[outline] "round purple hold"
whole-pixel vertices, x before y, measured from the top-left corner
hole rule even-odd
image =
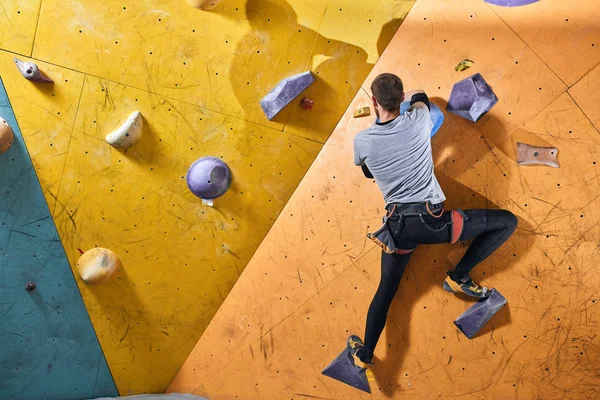
[[[522,6],[534,3],[539,1],[541,0],[484,0],[488,3],[495,5],[506,7],[515,7]]]
[[[204,157],[194,162],[188,171],[186,179],[189,189],[199,198],[208,200],[217,198],[223,195],[231,187],[232,177],[231,171],[226,163],[219,159],[214,157]]]

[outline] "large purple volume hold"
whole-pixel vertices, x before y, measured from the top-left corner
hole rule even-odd
[[[491,294],[487,298],[479,300],[478,302],[474,304],[458,318],[454,322],[457,327],[471,340],[495,314],[507,304],[507,300],[495,289],[492,289]]]
[[[279,82],[277,86],[261,100],[260,104],[268,119],[270,120],[277,115],[280,111],[303,91],[316,80],[310,71],[306,72],[289,77]]]
[[[468,120],[475,122],[494,105],[498,102],[498,98],[487,83],[479,73],[469,77],[454,84],[447,106],[447,110]]]
[[[215,199],[225,194],[231,185],[232,179],[231,171],[227,164],[218,158],[212,157],[204,157],[194,162],[188,171],[186,179],[189,189],[199,198],[208,200]]]
[[[513,7],[522,6],[534,3],[540,1],[538,0],[485,0],[487,3],[500,6],[507,7]]]

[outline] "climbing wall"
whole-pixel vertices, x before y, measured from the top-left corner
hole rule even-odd
[[[0,4],[0,73],[7,87],[27,148],[70,264],[73,268],[81,252],[96,246],[110,248],[120,257],[123,267],[109,284],[90,288],[77,279],[78,286],[118,390],[122,395],[165,390],[227,295],[397,29],[415,0],[368,0],[359,4],[351,0],[316,0],[309,2],[277,0],[226,0],[209,13],[191,8],[185,0],[137,1],[13,0]],[[217,200],[214,208],[205,207],[187,189],[184,177],[191,162],[203,156],[221,157],[233,170],[233,186],[225,196]],[[260,99],[283,78],[310,69],[318,80],[303,94],[316,102],[311,111],[299,108],[299,99],[284,109],[273,121],[268,121],[259,106]],[[140,142],[126,151],[113,149],[103,139],[135,110],[143,112],[145,131]],[[52,86],[35,85],[23,79],[12,62],[12,56],[35,61],[56,83]]]
[[[442,291],[444,275],[469,244],[422,246],[415,251],[390,312],[387,325],[375,354],[373,398],[447,398],[590,399],[600,397],[600,378],[595,371],[600,360],[600,343],[596,334],[600,323],[598,228],[595,201],[600,195],[598,172],[600,141],[597,112],[600,17],[597,1],[580,1],[577,11],[562,1],[544,0],[525,7],[502,8],[479,1],[419,0],[399,29],[240,278],[168,390],[202,394],[213,399],[294,399],[317,398],[340,399],[372,397],[321,375],[321,371],[343,349],[349,333],[363,334],[367,309],[379,281],[380,250],[364,236],[380,225],[384,205],[376,185],[352,165],[354,135],[373,121],[352,118],[353,110],[369,103],[369,84],[382,71],[401,75],[408,89],[422,88],[444,109],[453,83],[479,71],[501,100],[476,124],[446,112],[446,121],[432,141],[437,175],[446,194],[448,207],[509,209],[519,217],[519,228],[507,243],[473,272],[476,280],[499,289],[509,302],[473,341],[466,338],[452,322],[473,303]],[[559,147],[560,169],[516,165],[516,142]],[[456,72],[453,67],[464,57],[476,62],[467,72]],[[557,35],[553,28],[560,23],[569,37]],[[565,68],[561,55],[568,55],[571,68]]]
[[[21,0],[19,1],[3,1],[0,5],[0,48],[9,51],[21,54],[26,54],[30,55],[33,47],[34,39],[39,15],[39,11],[42,0]]]
[[[0,158],[0,277],[0,334],[3,350],[0,359],[0,398],[5,399],[43,398],[48,399],[74,399],[116,395],[117,391],[74,279],[20,131],[19,126],[3,85],[0,80],[0,117],[7,121],[15,136],[12,146]],[[26,290],[28,284],[33,286]]]

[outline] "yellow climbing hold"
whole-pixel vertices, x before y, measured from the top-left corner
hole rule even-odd
[[[109,280],[114,273],[118,270],[121,265],[121,263],[115,253],[110,250],[102,248],[94,248],[84,253],[79,259],[77,263],[77,270],[81,278],[86,284],[93,285],[103,283]]]
[[[467,59],[463,59],[463,60],[459,62],[459,63],[455,68],[456,71],[461,72],[471,67],[474,63],[474,61]]]
[[[371,115],[370,114],[370,107],[366,106],[355,110],[354,115],[353,113],[354,118],[359,118],[367,116]]]

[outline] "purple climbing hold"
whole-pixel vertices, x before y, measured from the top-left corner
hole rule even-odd
[[[36,289],[36,285],[35,282],[29,282],[26,286],[26,288],[25,286],[26,291],[32,291]]]
[[[492,108],[498,101],[497,97],[490,87],[479,73],[469,77],[454,84],[446,109],[453,113],[471,121],[476,122],[481,116]]]
[[[534,3],[540,1],[538,0],[485,0],[487,3],[500,6],[507,7],[513,7],[522,6]]]
[[[14,57],[14,62],[21,73],[25,78],[33,82],[51,84],[55,82],[42,72],[35,63],[31,62],[24,62]]]
[[[302,73],[286,78],[278,83],[276,87],[261,100],[260,104],[268,119],[270,120],[276,115],[288,104],[316,80],[310,71]]]
[[[471,340],[487,322],[499,311],[507,304],[507,300],[495,289],[491,289],[491,294],[486,298],[480,300],[474,304],[458,318],[454,322],[457,327]]]
[[[214,157],[204,157],[194,162],[188,171],[186,179],[189,188],[198,198],[210,200],[217,198],[223,195],[231,187],[232,177],[231,171],[226,163],[219,159]]]

